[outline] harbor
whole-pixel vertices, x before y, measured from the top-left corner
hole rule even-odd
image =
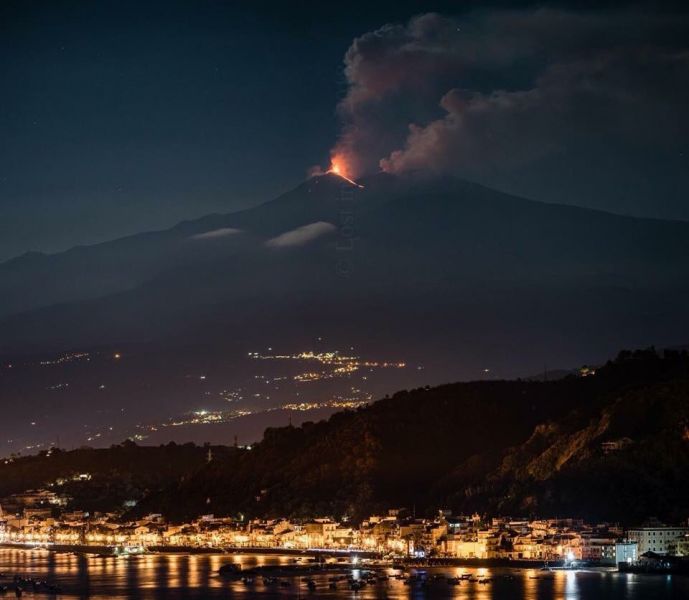
[[[37,549],[0,548],[0,586],[4,587],[8,596],[14,594],[18,582],[24,597],[82,598],[128,600],[212,600],[229,597],[236,598],[292,598],[297,597],[326,598],[399,599],[413,597],[478,598],[489,600],[553,600],[566,597],[583,597],[589,599],[625,598],[630,599],[686,597],[689,592],[689,578],[672,576],[668,578],[620,573],[613,570],[579,569],[575,570],[437,565],[397,568],[380,564],[332,564],[325,566],[307,561],[294,562],[299,557],[276,554],[209,554],[147,553],[125,557],[62,553]]]

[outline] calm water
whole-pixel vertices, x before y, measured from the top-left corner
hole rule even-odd
[[[290,563],[289,557],[233,555],[154,555],[124,559],[61,555],[47,552],[1,549],[0,554],[0,570],[5,576],[0,582],[4,585],[12,584],[8,576],[17,573],[58,584],[64,590],[60,598],[181,600],[228,598],[341,598],[380,599],[464,598],[489,600],[622,599],[642,599],[689,598],[689,577],[625,575],[606,572],[557,572],[551,579],[532,579],[537,572],[507,569],[436,568],[428,570],[429,574],[438,573],[449,575],[471,572],[497,579],[487,584],[464,582],[456,587],[443,582],[432,583],[426,588],[407,586],[395,579],[365,587],[358,594],[348,589],[329,590],[326,576],[317,579],[317,590],[310,591],[296,578],[290,588],[267,586],[259,581],[249,587],[241,582],[225,581],[217,576],[217,569],[229,562],[239,562],[245,567],[266,564]],[[34,598],[33,594],[26,592],[24,598]],[[509,573],[514,579],[501,578]],[[34,597],[46,597],[44,593]]]

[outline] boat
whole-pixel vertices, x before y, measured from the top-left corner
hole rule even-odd
[[[128,546],[116,546],[113,550],[113,554],[116,556],[124,557],[144,555],[147,551],[144,546],[134,546],[130,545]]]

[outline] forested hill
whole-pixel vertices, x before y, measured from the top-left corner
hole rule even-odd
[[[689,502],[689,360],[686,353],[666,352],[662,357],[653,350],[623,353],[588,377],[572,376],[556,381],[505,381],[462,383],[400,392],[359,410],[340,413],[323,422],[266,430],[262,443],[215,460],[186,479],[152,495],[137,508],[138,512],[159,511],[178,521],[203,513],[284,516],[349,515],[356,519],[391,507],[415,507],[418,513],[430,513],[441,507],[462,511],[549,516],[566,514],[588,518],[632,521],[652,515],[668,519],[684,518]]]
[[[170,444],[154,447],[139,446],[129,440],[121,444],[102,449],[84,448],[68,451],[55,448],[34,456],[18,457],[9,457],[0,461],[0,498],[31,489],[46,488],[73,498],[72,507],[87,510],[111,511],[121,509],[125,500],[139,500],[143,497],[193,474],[206,464],[209,450],[220,460],[226,460],[235,450],[231,448],[219,446],[199,446],[192,444]],[[88,475],[88,479],[79,479],[81,474]]]

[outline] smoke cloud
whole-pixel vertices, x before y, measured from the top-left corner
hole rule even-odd
[[[344,157],[355,175],[380,169],[394,173],[422,170],[458,174],[486,181],[559,156],[571,165],[591,159],[592,154],[658,148],[671,151],[683,144],[689,129],[686,107],[689,103],[689,26],[686,16],[613,12],[579,13],[551,10],[474,13],[461,20],[430,13],[416,17],[404,25],[386,25],[354,40],[344,59],[348,91],[337,107],[344,127],[334,152]],[[589,156],[580,156],[582,148],[591,148]]]

